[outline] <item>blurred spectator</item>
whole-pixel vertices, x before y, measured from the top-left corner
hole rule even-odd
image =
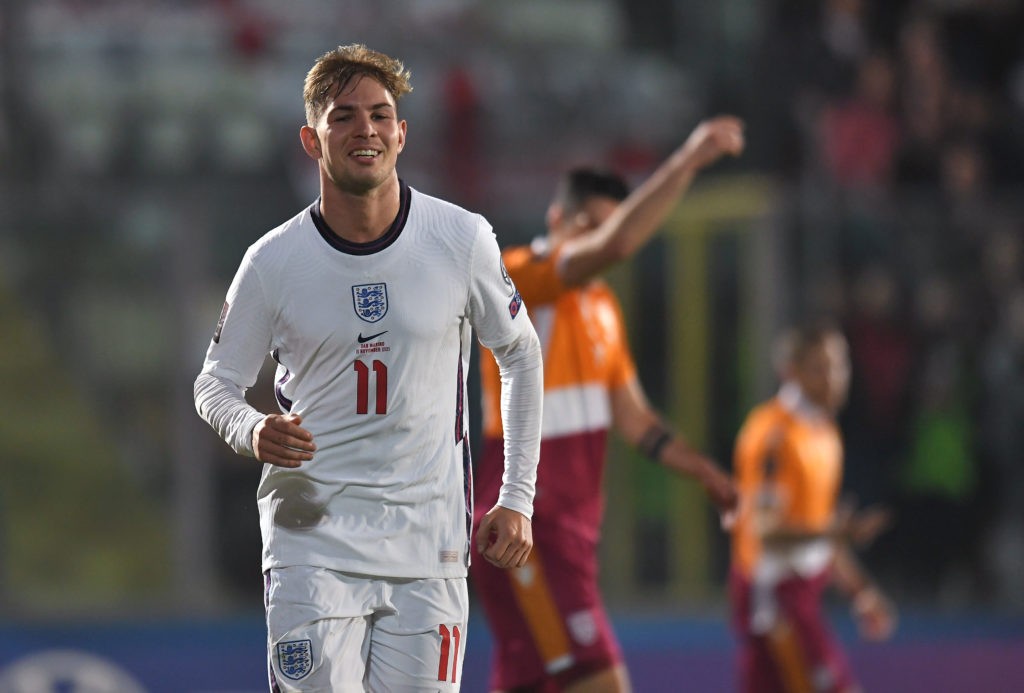
[[[1000,221],[990,229],[983,242],[979,260],[979,267],[984,285],[984,293],[987,301],[995,305],[1012,300],[1019,288],[1019,283],[1024,277],[1024,243],[1021,232],[1024,228],[1020,220],[1012,221]],[[1003,315],[1004,328],[996,327],[996,331],[1005,329],[1006,319]]]
[[[1005,489],[1024,487],[1024,466],[1015,459],[1024,445],[1011,422],[1024,420],[1020,407],[1022,342],[1014,339],[1008,297],[1024,280],[1019,201],[1004,186],[1021,178],[1024,99],[1024,6],[1013,2],[951,3],[907,0],[893,3],[818,2],[815,29],[776,22],[800,46],[816,35],[830,59],[815,65],[791,64],[797,72],[794,122],[817,150],[802,159],[803,178],[811,195],[830,201],[812,209],[806,243],[817,251],[810,264],[843,267],[836,293],[846,295],[845,325],[855,366],[850,405],[843,417],[848,443],[850,487],[869,501],[879,497],[901,500],[896,533],[884,540],[879,555],[901,568],[903,584],[923,598],[979,598],[990,577],[978,552],[992,523],[1000,528],[987,546],[1004,595],[1024,579],[1024,539],[1024,498]],[[838,234],[830,245],[814,239],[827,233]],[[904,301],[903,290],[916,299],[912,311]],[[806,20],[815,11],[805,5],[800,15]],[[839,78],[856,67],[856,80]]]
[[[243,3],[236,0],[217,0],[216,5],[222,14],[225,27],[229,33],[229,41],[232,53],[245,60],[253,60],[264,56],[268,51],[277,29],[274,22],[248,3]]]
[[[848,92],[856,78],[859,64],[868,52],[870,40],[865,23],[865,4],[863,0],[825,0],[824,2],[813,4],[802,3],[806,7],[803,11],[817,14],[816,21],[805,40],[807,53],[804,58],[813,58],[813,62],[801,65],[801,69],[806,70],[814,89],[819,90],[826,96],[833,96]]]
[[[966,205],[978,201],[985,203],[988,179],[987,162],[986,157],[976,140],[967,137],[948,140],[940,150],[940,190],[954,208]]]
[[[864,0],[828,0],[824,4],[821,26],[823,42],[837,61],[849,64],[856,64],[866,53],[869,41],[864,24]]]
[[[849,341],[853,375],[849,402],[843,420],[847,433],[849,489],[865,502],[874,502],[888,495],[892,469],[896,460],[905,452],[909,407],[910,377],[914,355],[914,342],[902,303],[899,287],[890,269],[881,263],[864,268],[855,279],[845,329]]]
[[[827,169],[835,181],[843,187],[864,188],[876,188],[890,183],[900,136],[899,122],[893,111],[894,77],[892,66],[888,57],[881,53],[874,53],[859,64],[855,90],[850,97],[829,105],[824,110],[821,120],[822,153]]]
[[[472,73],[460,65],[450,67],[444,76],[443,91],[445,111],[443,141],[444,172],[460,204],[474,209],[480,206],[486,181],[482,178],[485,170],[481,155],[481,115],[482,107],[479,94]]]
[[[898,493],[900,566],[905,578],[904,585],[914,598],[925,603],[950,603],[963,606],[972,597],[978,581],[971,567],[979,565],[973,500],[978,482],[977,458],[974,449],[972,416],[960,349],[953,339],[930,342],[923,356],[923,374],[915,390],[916,400],[909,431],[910,438],[908,454],[900,475]]]
[[[1024,449],[1024,320],[1024,285],[1018,285],[1002,306],[999,323],[986,344],[980,371],[983,378],[981,420],[982,447],[992,459],[997,477],[994,485],[997,490],[995,525],[986,547],[996,583],[998,600],[1020,607],[1024,606],[1024,459],[1021,454]]]
[[[898,177],[901,182],[911,184],[936,184],[939,176],[938,147],[946,130],[947,103],[949,96],[949,83],[945,58],[941,49],[939,29],[936,22],[929,17],[912,18],[903,28],[899,37],[899,59],[901,79],[901,106],[906,135],[900,158]]]

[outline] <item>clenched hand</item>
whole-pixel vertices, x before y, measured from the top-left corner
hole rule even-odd
[[[524,566],[533,546],[532,527],[531,520],[519,512],[496,505],[483,517],[476,535],[477,549],[486,560],[500,568],[516,568]]]

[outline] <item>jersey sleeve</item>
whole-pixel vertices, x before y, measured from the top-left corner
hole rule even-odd
[[[215,332],[208,348],[203,367],[194,387],[195,404],[198,412],[237,453],[252,455],[251,434],[253,428],[264,416],[245,401],[245,391],[254,384],[270,347],[271,335],[271,322],[263,288],[253,263],[250,250],[244,258],[229,288]]]
[[[532,517],[540,445],[543,399],[543,370],[540,344],[515,285],[502,263],[495,236],[489,230],[480,234],[472,260],[471,277],[470,320],[482,344],[492,350],[498,366],[501,385],[500,410],[504,431],[504,447],[505,467],[497,504]]]
[[[485,228],[479,230],[471,259],[470,278],[469,318],[480,342],[485,346],[492,349],[510,344],[526,333],[533,331],[523,300],[513,279],[503,263],[496,239],[486,222],[482,222]]]
[[[552,303],[568,289],[561,280],[558,270],[558,250],[544,255],[537,254],[529,246],[517,246],[506,249],[501,255],[509,275],[520,289],[523,300],[529,305],[540,305]]]

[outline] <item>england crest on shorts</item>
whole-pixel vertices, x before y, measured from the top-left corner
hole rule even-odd
[[[353,304],[356,314],[365,321],[373,323],[382,319],[387,312],[388,308],[387,292],[385,283],[352,285]]]
[[[286,677],[293,680],[299,680],[309,674],[312,669],[312,649],[311,640],[306,639],[277,643],[276,650],[280,672]]]

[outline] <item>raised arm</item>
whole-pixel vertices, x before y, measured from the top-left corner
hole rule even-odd
[[[658,230],[680,198],[687,191],[698,172],[726,155],[739,156],[745,145],[742,121],[732,116],[719,116],[701,122],[678,149],[673,152],[652,174],[623,201],[605,223],[593,232],[567,240],[561,252],[561,278],[567,286],[579,285],[598,275],[613,265],[634,255]]]

